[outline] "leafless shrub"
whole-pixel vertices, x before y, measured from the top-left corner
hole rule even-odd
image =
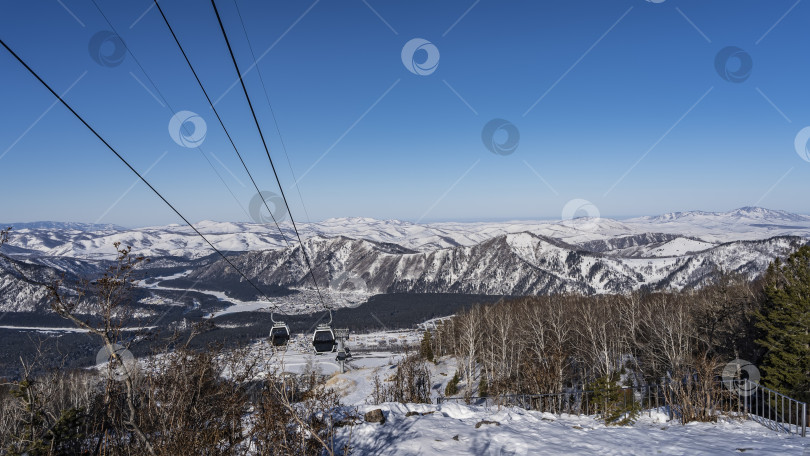
[[[689,363],[676,372],[673,379],[667,383],[667,387],[664,391],[675,413],[683,424],[695,421],[716,421],[717,417],[716,406],[728,392],[725,388],[719,388],[716,379],[721,370],[722,365],[712,358],[705,355],[696,355]]]
[[[396,370],[389,378],[381,380],[379,376],[375,376],[372,394],[372,400],[375,405],[385,402],[416,403],[431,403],[431,397],[430,391],[431,384],[430,371],[426,361],[418,354],[406,354],[396,365]]]
[[[55,370],[34,378],[30,377],[18,382],[3,384],[0,388],[0,450],[10,454],[64,454],[78,452],[84,447],[77,437],[85,436],[89,429],[99,428],[100,422],[91,413],[97,402],[96,400],[100,391],[100,383],[97,375],[84,371],[65,371]]]
[[[145,360],[132,382],[137,403],[137,423],[156,455],[195,454],[254,454],[299,455],[341,454],[335,447],[335,433],[338,426],[353,425],[340,405],[337,394],[325,386],[321,377],[313,384],[308,376],[265,374],[246,362],[246,350],[225,350],[219,345],[196,351],[182,348]],[[130,418],[124,382],[108,382],[95,371],[57,371],[26,381],[2,385],[0,399],[0,441],[4,450],[11,454],[78,454],[83,452],[113,454],[142,454],[145,450],[128,426]],[[53,435],[54,428],[62,433]]]
[[[311,385],[308,378],[274,374],[267,377],[255,414],[255,422],[251,431],[251,441],[259,454],[296,455],[319,455],[324,452],[330,455],[340,454],[335,447],[335,434],[337,427],[343,424],[344,415],[341,411],[338,396],[334,391],[321,384]]]

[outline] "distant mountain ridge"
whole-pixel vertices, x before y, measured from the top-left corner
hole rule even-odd
[[[616,239],[623,238],[630,241],[639,236],[669,236],[672,240],[678,237],[716,245],[737,240],[767,239],[776,236],[796,236],[810,238],[810,216],[756,207],[745,207],[726,212],[689,211],[620,220],[604,218],[592,219],[492,222],[450,222],[419,224],[396,220],[380,220],[358,217],[328,219],[320,222],[299,224],[299,230],[303,238],[345,236],[352,238],[394,243],[406,248],[422,252],[428,252],[439,249],[474,245],[503,234],[527,232],[590,248],[600,244],[609,250],[621,247]],[[35,222],[14,225],[9,247],[15,248],[17,254],[63,256],[91,259],[113,258],[115,241],[131,246],[135,252],[152,257],[173,256],[197,258],[212,254],[210,247],[187,226],[173,225],[128,229],[107,225],[50,222]],[[229,252],[254,251],[285,248],[287,241],[296,238],[290,224],[281,224],[283,235],[271,224],[202,221],[194,225],[221,250]]]
[[[733,219],[767,220],[771,222],[783,221],[792,222],[810,222],[810,216],[793,213],[781,210],[776,210],[752,206],[747,206],[730,211],[724,212],[712,212],[698,211],[676,212],[669,213],[657,216],[641,217],[637,219],[643,220],[660,222],[711,217]]]
[[[374,293],[450,293],[510,295],[527,295],[576,292],[585,294],[624,293],[640,289],[663,290],[697,286],[717,269],[737,273],[752,278],[761,273],[774,258],[786,255],[806,241],[798,237],[778,237],[755,241],[736,241],[679,256],[635,258],[612,256],[579,248],[554,239],[524,232],[497,236],[479,244],[437,250],[432,252],[415,252],[392,245],[343,237],[327,238],[311,238],[305,241],[305,247],[315,267],[313,272],[321,287],[328,288],[335,284],[335,279],[347,273],[362,280],[363,288]],[[245,253],[231,258],[232,262],[252,280],[265,286],[311,288],[312,284],[308,272],[303,266],[301,248],[296,246],[290,249]],[[191,281],[229,281],[235,285],[242,277],[221,259],[186,276]],[[356,287],[357,283],[343,283],[338,286]]]
[[[93,223],[71,222],[38,221],[34,222],[0,223],[3,228],[12,227],[17,230],[26,229],[64,230],[91,231],[119,231],[126,230],[127,228],[112,224],[101,224]]]

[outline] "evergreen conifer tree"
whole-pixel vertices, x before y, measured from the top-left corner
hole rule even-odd
[[[766,276],[765,294],[766,298],[757,316],[757,326],[762,332],[762,337],[756,342],[767,350],[761,367],[766,385],[798,400],[805,401],[810,400],[810,245],[804,245],[784,261],[776,260],[769,266]]]

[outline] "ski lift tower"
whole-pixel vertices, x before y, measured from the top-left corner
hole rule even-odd
[[[337,351],[336,360],[340,363],[341,369],[341,373],[345,373],[345,362],[352,358],[351,352],[346,345],[346,342],[349,336],[349,329],[345,328],[341,329],[335,329],[334,331],[337,344],[336,353]]]

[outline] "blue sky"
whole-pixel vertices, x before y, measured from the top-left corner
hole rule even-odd
[[[605,0],[559,1],[277,1],[237,0],[266,85],[289,156],[288,164],[255,68],[244,76],[297,221],[354,216],[417,221],[558,218],[568,200],[590,200],[603,216],[622,217],[691,209],[726,210],[751,204],[810,214],[810,199],[806,198],[810,165],[795,150],[794,137],[810,123],[807,85],[810,3],[792,0],[746,1]],[[140,171],[153,167],[146,176],[189,220],[250,220],[248,208],[255,191],[158,13],[148,0],[96,2],[148,73],[146,77],[129,54],[116,66],[99,65],[91,56],[91,39],[110,27],[90,0],[0,2],[0,37],[41,74],[76,109]],[[43,220],[98,222],[135,226],[180,222],[174,214],[121,163],[59,104],[21,67],[4,49],[0,53],[0,180],[3,184],[0,219],[9,222]],[[209,1],[164,0],[161,4],[216,104],[261,190],[279,192],[239,85],[229,56]],[[196,112],[207,125],[200,148],[183,148],[169,135],[170,110]],[[482,141],[482,129],[492,119],[504,119],[519,132],[519,144],[512,154],[493,154]],[[403,65],[402,48],[415,37],[431,43],[439,52],[438,65],[420,76]],[[217,1],[243,72],[253,63],[233,0]],[[727,46],[739,47],[753,65],[739,83],[723,79],[715,66],[716,55]],[[734,75],[741,62],[734,56],[722,67]],[[505,129],[495,132],[495,144],[508,140]],[[418,65],[428,56],[424,48],[413,55]],[[107,56],[116,46],[109,41],[99,51]],[[292,175],[297,177],[306,215]]]

